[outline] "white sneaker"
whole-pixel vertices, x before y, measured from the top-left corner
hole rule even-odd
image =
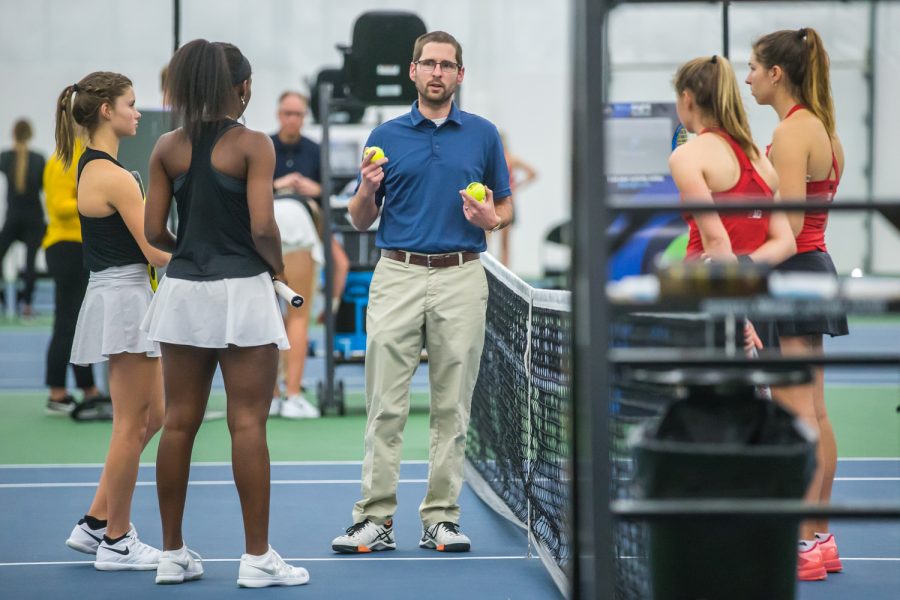
[[[185,581],[195,580],[201,578],[203,574],[202,560],[199,554],[187,548],[186,543],[179,550],[163,551],[159,559],[155,583],[160,584],[179,584]]]
[[[390,550],[396,549],[392,526],[392,519],[387,521],[382,525],[377,525],[367,518],[362,522],[353,525],[347,529],[345,535],[336,537],[332,542],[332,548],[335,552],[344,553],[367,553],[375,551]]]
[[[258,556],[243,554],[240,561],[239,574],[237,582],[240,587],[249,588],[259,588],[273,586],[293,586],[306,584],[309,580],[309,575],[307,570],[301,567],[295,567],[287,564],[270,545],[268,551],[265,555]]]
[[[301,394],[297,394],[288,397],[282,404],[280,414],[283,418],[294,419],[312,419],[320,417],[320,412],[318,408],[313,405]]]
[[[273,396],[268,415],[271,417],[279,416],[282,408],[283,402],[282,397],[274,397]]]
[[[138,570],[155,570],[158,565],[161,553],[158,549],[152,547],[140,541],[134,528],[131,528],[126,536],[113,544],[109,544],[106,538],[99,544],[94,565],[95,569],[103,571]]]
[[[93,555],[97,554],[97,549],[106,533],[106,527],[92,530],[83,517],[78,522],[71,532],[69,537],[65,542],[68,547],[80,552]]]
[[[452,522],[440,522],[423,530],[423,535],[420,541],[419,546],[423,548],[432,549],[443,552],[468,552],[470,549],[470,539],[459,531],[459,525]]]

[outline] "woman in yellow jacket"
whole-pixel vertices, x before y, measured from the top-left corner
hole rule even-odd
[[[44,249],[48,270],[55,283],[55,293],[53,330],[47,354],[46,383],[50,390],[47,406],[47,414],[69,415],[78,403],[68,392],[66,385],[67,371],[78,314],[84,297],[90,273],[83,266],[81,230],[76,197],[76,166],[84,149],[79,141],[76,145],[72,168],[66,169],[56,155],[49,158],[44,169],[43,180],[48,225],[42,245]],[[83,400],[98,399],[109,400],[102,396],[96,386],[91,366],[72,366],[77,387],[82,390]]]

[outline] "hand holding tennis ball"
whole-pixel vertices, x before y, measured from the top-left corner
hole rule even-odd
[[[364,158],[370,154],[371,151],[372,155],[369,161],[374,162],[378,160],[385,158],[385,154],[382,148],[374,146],[364,148]]]
[[[466,188],[466,193],[473,197],[473,198],[479,202],[485,202],[486,192],[485,186],[479,182],[471,182]]]

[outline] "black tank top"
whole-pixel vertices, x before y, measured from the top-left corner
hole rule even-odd
[[[84,215],[79,212],[83,244],[83,264],[89,271],[98,272],[110,267],[134,264],[147,264],[146,258],[118,212],[105,217],[92,217]],[[87,147],[78,162],[77,181],[79,181],[84,168],[90,161],[100,159],[110,161],[121,168],[125,169],[117,160],[105,152]]]
[[[250,277],[269,271],[269,266],[257,252],[250,232],[250,220],[245,181],[217,172],[211,162],[212,151],[223,134],[230,129],[241,125],[232,119],[209,124],[203,128],[199,137],[193,142],[190,167],[186,173],[175,179],[174,188],[178,218],[176,247],[166,273],[167,277],[197,281],[203,281]]]

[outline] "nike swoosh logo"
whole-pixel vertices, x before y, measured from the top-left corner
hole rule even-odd
[[[124,551],[116,549],[110,546],[106,546],[105,548],[123,556],[126,556],[130,554],[130,550],[127,546]]]
[[[94,535],[89,531],[86,529],[82,527],[81,529],[90,537],[96,541],[97,543],[101,543],[102,541],[102,537],[98,537]]]

